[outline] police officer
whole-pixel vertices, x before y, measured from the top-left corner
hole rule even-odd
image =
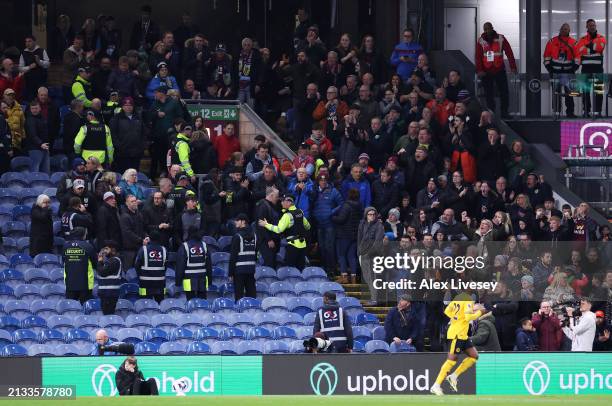
[[[175,283],[177,287],[182,286],[188,300],[195,298],[206,298],[208,283],[212,283],[212,264],[209,251],[206,243],[201,240],[201,234],[198,228],[190,227],[188,230],[188,238],[178,249],[177,254],[175,274]]]
[[[179,123],[178,134],[172,138],[170,147],[171,159],[171,164],[177,164],[181,166],[181,168],[189,177],[192,183],[195,183],[196,178],[190,163],[190,140],[192,132],[192,125],[185,122]]]
[[[117,242],[110,240],[103,242],[103,247],[98,254],[97,268],[98,280],[98,295],[101,300],[101,307],[104,315],[114,314],[120,291],[122,266],[121,260],[117,257]]]
[[[111,133],[109,127],[99,120],[94,112],[90,110],[86,113],[87,122],[79,131],[74,142],[74,150],[76,154],[80,154],[85,159],[94,156],[98,159],[101,164],[108,164],[109,166],[113,163],[114,150]]]
[[[176,175],[177,183],[169,194],[168,198],[174,202],[173,205],[174,214],[175,218],[178,218],[184,210],[186,202],[186,196],[189,195],[197,196],[195,190],[191,187],[190,183],[190,179],[188,175],[184,172],[180,172]]]
[[[248,218],[246,214],[240,212],[234,220],[236,231],[232,238],[231,244],[229,266],[229,277],[233,280],[235,296],[236,301],[243,297],[256,297],[256,289],[255,274],[257,259],[257,239],[255,234],[252,229],[248,226]]]
[[[94,282],[94,265],[97,261],[97,257],[94,248],[89,242],[85,241],[86,230],[82,227],[76,227],[70,234],[70,240],[66,241],[63,248],[64,277],[66,289],[66,298],[79,300],[82,305],[91,298]]]
[[[565,23],[560,28],[559,35],[549,40],[546,46],[544,54],[544,65],[550,74],[551,78],[555,79],[559,82],[556,86],[555,93],[553,100],[553,108],[555,112],[560,112],[561,108],[561,89],[565,94],[566,116],[570,118],[575,117],[574,112],[574,102],[572,96],[569,95],[569,76],[575,73],[580,62],[580,57],[576,50],[576,40],[570,36],[570,28],[569,24]]]
[[[336,293],[329,291],[324,293],[323,298],[323,305],[318,311],[313,330],[313,334],[322,333],[326,335],[331,342],[331,348],[329,352],[352,352],[353,344],[353,334],[349,316],[344,311],[338,304],[336,300]]]
[[[90,78],[92,74],[90,66],[82,67],[78,68],[78,73],[71,87],[72,98],[82,101],[85,108],[89,108],[92,106],[93,92],[93,87]]]
[[[159,232],[154,229],[144,241],[144,245],[139,250],[136,257],[134,265],[138,275],[139,281],[139,292],[141,297],[146,298],[151,298],[159,302],[163,301],[165,289],[165,277],[167,262],[167,249],[161,245]]]
[[[286,238],[288,244],[286,248],[286,256],[285,261],[288,266],[292,266],[301,270],[305,267],[306,251],[307,246],[306,239],[307,232],[310,228],[310,224],[301,210],[295,207],[293,195],[285,195],[282,200],[283,214],[280,219],[278,225],[274,225],[267,222],[265,218],[258,221],[258,224],[270,231],[281,235]]]
[[[63,236],[66,239],[70,238],[71,234],[75,228],[80,227],[84,228],[85,234],[84,239],[88,239],[91,235],[94,225],[92,215],[89,213],[79,197],[74,196],[69,199],[69,208],[61,215],[61,228]],[[74,182],[82,182],[84,188],[84,183],[81,179]]]

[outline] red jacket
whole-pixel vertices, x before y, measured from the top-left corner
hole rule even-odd
[[[226,162],[230,157],[232,153],[241,151],[239,139],[235,136],[228,137],[228,136],[224,134],[220,136],[213,136],[211,141],[217,152],[218,158],[218,164],[219,168],[223,168]]]
[[[432,111],[434,116],[441,126],[444,127],[448,124],[448,120],[450,116],[454,113],[454,109],[455,105],[451,100],[446,99],[440,104],[437,103],[435,99],[429,101],[426,105]]]
[[[510,45],[503,35],[497,34],[494,30],[491,42],[487,42],[484,32],[478,40],[476,46],[476,53],[475,60],[477,72],[496,73],[504,69],[503,54],[505,52],[512,71],[516,72],[517,68],[513,53]],[[492,61],[490,61],[490,56],[494,57]]]
[[[576,68],[580,63],[580,56],[577,51],[576,46],[576,40],[569,36],[560,39],[560,36],[556,36],[547,42],[544,54],[544,65],[549,71],[557,73],[574,73]]]
[[[560,321],[554,313],[548,317],[542,317],[539,313],[532,316],[532,324],[538,334],[539,350],[542,351],[558,351],[560,347],[563,334]]]
[[[330,139],[325,136],[324,136],[320,142],[317,142],[311,137],[306,140],[305,143],[309,145],[318,144],[319,146],[319,152],[322,157],[327,157],[328,154],[333,150],[333,146],[331,141],[330,140]]]
[[[603,55],[606,44],[606,40],[604,36],[598,33],[593,39],[588,32],[586,35],[581,38],[576,45],[576,49],[581,59],[581,63],[584,71],[585,66],[592,67],[603,67]]]
[[[23,75],[19,75],[12,77],[7,77],[3,74],[0,74],[0,97],[2,97],[6,89],[10,88],[14,90],[16,94],[16,100],[21,101],[23,85],[24,85]]]

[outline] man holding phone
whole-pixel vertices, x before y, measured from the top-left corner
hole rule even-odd
[[[138,368],[137,359],[133,356],[128,356],[116,373],[115,378],[118,391],[120,396],[141,395],[149,395],[158,396],[159,394],[157,384],[154,378],[149,378],[145,380],[142,371]]]

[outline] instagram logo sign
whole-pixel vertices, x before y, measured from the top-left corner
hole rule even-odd
[[[581,121],[567,121],[561,123],[561,157],[567,157],[570,152],[573,157],[577,154],[575,150],[570,151],[570,145],[589,146],[599,146],[605,150],[608,155],[612,155],[612,143],[609,141],[612,136],[612,122],[601,121],[597,122]],[[596,157],[600,156],[600,150],[586,150],[586,156],[591,156]]]

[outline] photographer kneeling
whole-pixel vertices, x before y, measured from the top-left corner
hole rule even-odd
[[[120,396],[139,395],[159,395],[156,380],[152,378],[145,380],[143,374],[138,368],[136,357],[128,356],[115,375],[116,385]]]

